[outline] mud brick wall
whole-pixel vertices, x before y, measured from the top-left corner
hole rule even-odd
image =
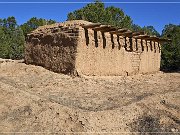
[[[80,31],[80,37],[79,42],[77,47],[76,68],[76,69],[79,74],[92,75],[97,75],[108,76],[127,75],[131,75],[141,73],[151,73],[159,71],[160,67],[160,46],[157,42],[141,40],[142,39],[135,39],[125,38],[121,36],[113,35],[107,32],[105,33],[99,32],[101,31],[96,32],[91,29],[85,29],[81,28]]]
[[[41,27],[32,33],[28,35],[27,40],[26,38],[25,57],[25,62],[28,64],[33,64],[42,66],[50,70],[57,72],[65,73],[66,74],[73,73],[75,69],[75,63],[77,48],[77,43],[78,39],[79,28],[74,26],[74,24],[72,28],[70,24],[66,25],[62,23],[50,26],[45,26]]]
[[[42,66],[50,70],[57,72],[68,74],[73,74],[78,73],[79,75],[100,76],[110,76],[127,75],[131,75],[141,73],[150,73],[159,71],[160,67],[160,59],[161,51],[160,44],[156,42],[137,39],[119,36],[115,34],[110,34],[109,32],[103,33],[99,31],[94,31],[91,29],[85,29],[80,26],[83,24],[90,24],[90,22],[79,20],[80,21],[68,21],[63,23],[59,23],[52,25],[44,26],[40,27],[36,30],[29,34],[26,40],[25,55],[25,62],[28,64],[33,64]]]

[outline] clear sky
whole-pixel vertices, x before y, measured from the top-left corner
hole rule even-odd
[[[63,22],[67,19],[67,15],[68,13],[77,9],[81,8],[87,4],[86,2],[92,2],[95,0],[0,0],[0,18],[5,18],[9,16],[15,16],[17,20],[18,24],[22,24],[28,20],[32,17],[39,17],[47,19],[53,19],[59,22]],[[113,5],[113,6],[121,8],[128,15],[132,18],[134,23],[139,25],[142,26],[146,26],[151,25],[155,27],[157,31],[161,33],[162,30],[164,26],[165,25],[170,23],[175,24],[180,24],[180,0],[101,0],[104,2],[114,2],[114,3],[105,3],[105,6],[108,6]],[[2,3],[4,2],[68,2],[66,3]],[[116,2],[167,2],[163,3],[115,3]],[[69,2],[83,2],[85,3],[67,3]],[[168,2],[170,2],[172,3],[167,3]]]

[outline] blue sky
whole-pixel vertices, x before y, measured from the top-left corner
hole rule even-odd
[[[102,0],[104,3],[104,1],[109,2],[179,2],[179,3],[146,3],[148,4],[142,3],[105,3],[105,6],[109,6],[113,5],[113,6],[121,8],[128,15],[132,18],[134,23],[139,25],[142,26],[146,26],[150,25],[154,26],[160,34],[164,26],[165,25],[170,23],[175,24],[180,24],[180,5],[180,0],[143,0],[110,0]],[[41,17],[47,19],[53,19],[59,22],[65,21],[67,19],[67,15],[68,13],[77,9],[81,8],[87,4],[85,3],[64,3],[48,4],[38,3],[40,4],[34,3],[29,4],[5,3],[1,3],[2,2],[50,2],[54,1],[61,2],[93,2],[93,0],[86,0],[88,1],[82,0],[35,0],[0,0],[0,13],[0,18],[5,18],[9,16],[15,16],[18,22],[18,24],[21,24],[25,22],[32,17]]]

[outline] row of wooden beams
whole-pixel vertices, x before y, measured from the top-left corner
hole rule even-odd
[[[138,35],[140,36],[135,36],[132,38],[145,40],[151,41],[158,42],[169,42],[173,41],[170,39],[166,39],[153,36],[143,35]]]
[[[132,38],[146,40],[160,42],[171,42],[171,40],[169,39],[165,39],[154,36],[150,36],[146,35],[147,34],[143,31],[139,32],[133,32],[125,28],[121,29],[123,28],[119,28],[119,29],[110,25],[101,25],[101,23],[91,23],[93,24],[83,25],[81,26],[86,29],[91,28],[95,31],[108,32],[111,34],[115,34],[119,36],[122,36]]]

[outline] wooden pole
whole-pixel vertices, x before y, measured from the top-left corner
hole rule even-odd
[[[102,23],[91,23],[93,24],[82,25],[82,27],[86,29],[91,28],[99,27],[101,24]]]

